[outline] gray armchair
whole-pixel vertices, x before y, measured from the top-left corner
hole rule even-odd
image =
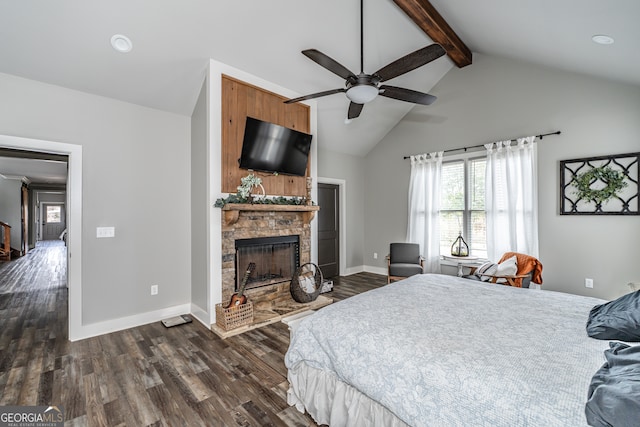
[[[389,255],[386,257],[388,265],[388,284],[393,280],[399,280],[414,275],[423,273],[423,265],[424,259],[420,254],[420,249],[418,244],[410,243],[391,243]]]

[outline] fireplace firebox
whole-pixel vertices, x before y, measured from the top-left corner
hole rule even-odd
[[[237,293],[248,267],[251,262],[255,263],[255,269],[248,279],[245,290],[252,289],[284,282],[290,281],[300,264],[299,243],[299,236],[283,236],[241,239],[235,240],[235,289]]]

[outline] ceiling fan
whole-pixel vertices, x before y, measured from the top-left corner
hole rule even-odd
[[[339,63],[323,53],[315,49],[302,50],[303,54],[323,67],[346,80],[345,87],[316,93],[283,101],[288,104],[339,93],[345,93],[350,102],[347,116],[349,120],[359,117],[365,103],[372,101],[378,95],[416,104],[429,105],[436,100],[436,96],[404,88],[379,84],[406,73],[422,66],[442,56],[446,53],[443,47],[437,44],[432,44],[411,53],[389,64],[372,74],[365,74],[363,70],[363,0],[360,0],[360,48],[361,52],[360,59],[360,74],[356,75]]]

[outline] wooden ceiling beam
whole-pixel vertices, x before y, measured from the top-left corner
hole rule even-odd
[[[472,64],[472,54],[470,50],[428,0],[393,0],[435,43],[440,44],[446,51],[448,55],[459,68]]]

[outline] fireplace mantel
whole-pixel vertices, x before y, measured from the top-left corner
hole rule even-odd
[[[319,210],[320,206],[294,205],[259,204],[246,204],[230,203],[221,208],[223,212],[225,224],[232,225],[238,221],[240,211],[249,211],[272,212],[276,211],[283,212],[303,212],[304,220],[307,225],[314,218],[315,212]]]

